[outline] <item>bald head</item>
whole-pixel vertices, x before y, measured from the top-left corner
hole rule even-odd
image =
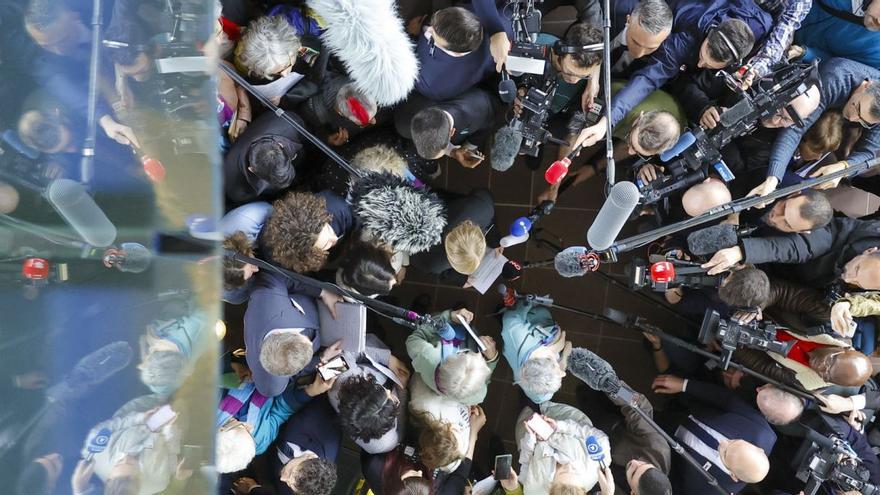
[[[731,194],[724,182],[718,179],[710,177],[700,183],[693,186],[686,191],[682,197],[682,204],[685,211],[689,216],[694,217],[704,213],[714,208],[730,202],[732,198]]]
[[[757,400],[758,407],[769,423],[776,425],[786,425],[791,423],[799,418],[803,412],[804,406],[803,401],[794,395],[770,385],[764,385],[758,389]]]
[[[764,479],[769,471],[769,461],[764,450],[744,440],[722,440],[719,444],[719,454],[723,463],[731,473],[731,477],[735,480],[747,483],[757,483]]]

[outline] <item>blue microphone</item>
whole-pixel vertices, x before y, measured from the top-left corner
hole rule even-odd
[[[105,427],[96,432],[94,436],[90,439],[86,449],[88,453],[86,461],[87,460],[91,459],[94,455],[104,451],[107,447],[112,431],[108,428]]]
[[[603,462],[605,458],[604,450],[601,445],[598,441],[595,436],[591,435],[586,439],[586,446],[588,455],[590,459],[594,461],[599,463],[604,466]]]
[[[682,135],[673,147],[666,151],[660,154],[660,160],[663,162],[667,162],[677,157],[681,153],[686,150],[696,142],[696,137],[692,132],[688,131]]]
[[[528,234],[532,227],[532,222],[529,218],[525,217],[519,217],[511,224],[510,229],[510,235],[517,237],[523,236]]]

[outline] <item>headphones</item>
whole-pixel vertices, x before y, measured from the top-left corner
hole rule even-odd
[[[720,29],[720,25],[714,23],[710,28],[707,35],[707,38],[713,34],[713,33],[718,35],[724,43],[729,51],[733,56],[733,60],[726,67],[738,67],[742,65],[742,60],[743,56],[738,52],[735,46],[732,42]]]
[[[574,54],[588,52],[601,52],[604,48],[604,43],[598,43],[586,45],[571,45],[564,43],[561,39],[553,44],[552,49],[557,55],[561,55]]]

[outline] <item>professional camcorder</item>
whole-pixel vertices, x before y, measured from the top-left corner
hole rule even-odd
[[[718,312],[707,308],[698,337],[699,342],[705,345],[716,339],[722,348],[721,369],[727,369],[734,351],[740,348],[747,348],[773,352],[785,356],[790,351],[795,341],[781,342],[776,340],[776,331],[780,328],[771,322],[760,322],[756,321],[746,324],[738,323],[732,320],[722,319]]]
[[[627,271],[631,276],[631,287],[637,290],[648,287],[657,292],[662,292],[679,287],[698,289],[702,288],[717,289],[724,280],[723,276],[710,276],[706,275],[707,270],[702,268],[696,263],[662,257],[658,259],[652,257],[649,263],[642,259],[636,259],[627,267]]]
[[[639,184],[643,203],[654,203],[675,192],[705,180],[712,170],[726,183],[734,179],[734,175],[724,162],[721,150],[735,139],[750,133],[755,129],[761,120],[772,116],[785,107],[797,125],[802,125],[802,121],[790,105],[792,100],[807,91],[817,77],[817,63],[784,64],[768,76],[769,80],[760,80],[748,90],[741,90],[738,81],[725,71],[718,71],[716,77],[723,77],[728,87],[741,95],[739,101],[722,113],[716,128],[705,130],[699,126],[683,134],[677,144],[670,150],[659,155],[668,173],[648,184]]]
[[[807,429],[806,437],[795,457],[796,473],[796,478],[807,483],[803,490],[804,495],[814,495],[819,490],[820,486],[825,485],[839,492],[850,492],[855,491],[864,495],[880,495],[880,488],[870,482],[870,471],[860,463],[858,456],[845,441],[835,436],[826,437],[811,429]]]

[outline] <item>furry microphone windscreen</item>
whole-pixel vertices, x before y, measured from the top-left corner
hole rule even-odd
[[[403,179],[388,172],[368,174],[354,182],[351,187],[351,202],[355,214],[361,221],[365,229],[369,230],[376,239],[391,245],[394,249],[412,254],[422,252],[441,242],[442,233],[446,225],[446,217],[445,208],[441,200],[433,193],[424,188],[414,188]]]
[[[500,128],[495,134],[490,157],[491,167],[495,170],[503,172],[507,170],[513,165],[521,146],[523,138],[523,134],[519,131],[507,126]]]
[[[389,106],[404,100],[415,85],[419,68],[413,43],[405,31],[403,21],[398,15],[394,0],[308,0],[307,4],[327,27],[321,37],[322,44],[342,62],[358,90],[371,97],[381,106]]]
[[[732,247],[738,245],[737,227],[730,224],[719,224],[692,232],[687,237],[689,250],[692,254],[700,256],[713,254],[722,249]]]

